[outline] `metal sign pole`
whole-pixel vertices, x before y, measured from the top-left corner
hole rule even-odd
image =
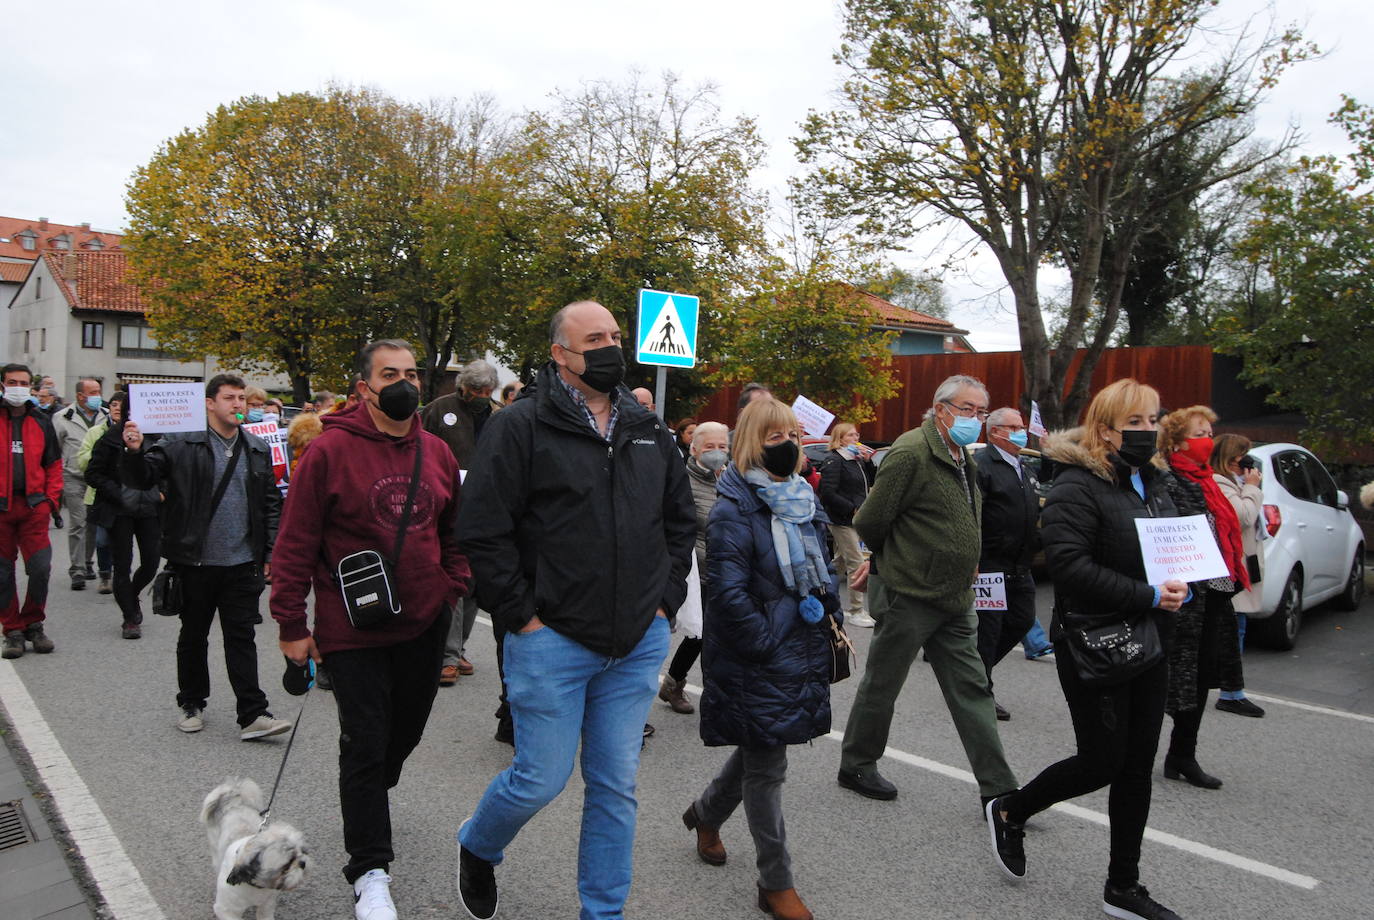
[[[657,408],[657,412],[661,420],[665,420],[666,386],[667,367],[661,365],[657,367],[656,375],[655,396],[655,404]]]

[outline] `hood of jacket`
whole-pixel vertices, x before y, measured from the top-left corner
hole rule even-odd
[[[379,442],[389,442],[399,444],[409,444],[418,438],[422,427],[418,413],[412,416],[412,423],[407,434],[399,437],[390,436],[379,430],[365,406],[361,402],[350,408],[335,411],[321,417],[322,431],[338,431]]]

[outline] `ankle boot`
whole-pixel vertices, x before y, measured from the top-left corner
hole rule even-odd
[[[1219,789],[1223,784],[1222,780],[1205,772],[1200,766],[1195,758],[1185,759],[1166,755],[1163,771],[1165,778],[1172,779],[1183,779],[1193,786],[1208,789]]]
[[[778,920],[813,920],[813,915],[797,895],[795,888],[791,888],[773,891],[758,887],[758,907]]]
[[[685,680],[679,681],[669,676],[665,676],[661,684],[658,695],[660,699],[669,704],[673,711],[680,714],[692,714],[695,710],[693,705],[684,695]]]
[[[724,865],[727,859],[727,855],[717,829],[704,826],[698,816],[693,802],[682,816],[683,824],[690,830],[695,830],[697,837],[697,852],[702,861],[714,866]]]

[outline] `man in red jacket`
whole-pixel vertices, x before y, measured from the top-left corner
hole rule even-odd
[[[28,366],[10,363],[0,370],[4,386],[4,403],[10,431],[11,463],[0,464],[0,622],[4,633],[0,656],[9,660],[24,655],[26,640],[37,653],[51,653],[55,643],[44,634],[45,608],[51,564],[51,547],[48,536],[49,521],[60,507],[63,485],[61,452],[50,417],[29,402],[32,375]],[[28,577],[27,594],[21,608],[18,602],[15,563],[22,552]]]
[[[400,340],[379,340],[362,348],[354,389],[362,404],[323,416],[323,431],[297,465],[274,548],[271,614],[279,623],[281,649],[288,659],[303,665],[308,657],[325,664],[331,678],[340,721],[340,797],[348,862],[342,871],[353,887],[357,920],[396,920],[389,889],[393,852],[387,791],[397,784],[405,760],[421,739],[437,690],[453,606],[469,591],[472,576],[455,540],[460,478],[453,455],[443,441],[423,430],[418,416],[418,370],[411,346]],[[369,549],[394,562],[389,583],[401,610],[376,626],[358,629],[350,618],[335,573],[342,559]],[[306,622],[306,599],[314,587],[314,634]],[[417,456],[421,470],[408,515],[406,507]],[[401,553],[394,552],[402,519],[409,518]]]

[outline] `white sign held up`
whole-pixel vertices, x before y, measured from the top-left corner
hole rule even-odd
[[[1153,586],[1169,580],[1192,582],[1228,577],[1229,571],[1205,515],[1200,514],[1184,517],[1135,519],[1144,563],[1146,579]]]
[[[130,417],[144,433],[169,433],[202,431],[206,429],[205,384],[197,382],[181,383],[131,384],[128,388],[130,400],[129,411]]]
[[[1007,608],[1007,602],[1004,573],[999,572],[979,573],[973,585],[975,598],[974,609],[978,611],[990,611],[1005,612]]]
[[[792,406],[794,412],[805,433],[815,436],[824,435],[834,420],[835,415],[803,396],[798,394]]]
[[[1048,433],[1043,424],[1037,401],[1032,400],[1031,405],[1031,417],[1028,426],[1029,433],[1041,438],[1045,437]]]

